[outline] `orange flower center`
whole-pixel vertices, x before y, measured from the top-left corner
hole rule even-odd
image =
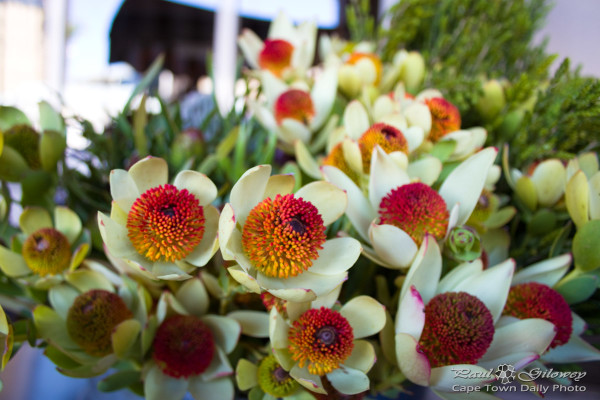
[[[281,94],[276,101],[274,108],[276,123],[281,124],[284,119],[293,119],[303,123],[306,125],[311,121],[315,114],[315,111],[313,103],[309,93],[298,89],[291,89]]]
[[[271,40],[267,39],[264,43],[264,47],[260,53],[258,61],[259,65],[262,69],[267,69],[275,75],[280,77],[285,69],[290,66],[292,55],[294,48],[292,44],[284,40],[278,39],[273,39]]]
[[[306,365],[310,373],[320,375],[326,374],[334,370],[351,355],[353,347],[353,330],[347,319],[338,312],[325,307],[317,309],[311,309],[302,314],[293,324],[289,332],[288,338],[290,343],[289,348],[293,360],[297,361],[301,369]]]
[[[461,125],[461,117],[458,108],[443,98],[432,98],[425,100],[425,102],[430,110],[432,118],[432,125],[429,138],[432,142],[436,142],[444,136],[449,133],[460,129]]]
[[[308,269],[318,257],[318,253],[326,239],[323,220],[317,209],[313,204],[291,194],[283,195],[277,195],[274,200],[267,198],[257,205],[249,214],[244,225],[242,235],[242,243],[244,251],[257,270],[270,277],[286,278],[296,276]]]
[[[368,174],[370,172],[371,160],[373,150],[377,144],[387,153],[398,151],[408,154],[408,144],[404,136],[401,131],[390,125],[383,123],[378,123],[371,126],[361,137],[358,141],[361,152],[363,164],[363,171]]]
[[[491,344],[495,330],[491,313],[484,304],[476,297],[464,292],[447,292],[436,296],[425,306],[425,325],[419,343],[420,350],[427,356],[432,368],[456,364],[475,364],[485,353]]]
[[[379,209],[380,224],[387,224],[396,226],[405,232],[420,246],[426,234],[431,234],[438,240],[442,239],[446,233],[449,215],[445,201],[438,193],[426,184],[419,182],[414,182],[395,188],[382,199]]]
[[[152,261],[167,261],[171,262],[183,259],[190,254],[201,241],[205,230],[205,221],[203,209],[197,198],[186,189],[180,190],[169,184],[165,184],[148,190],[135,201],[128,215],[127,224],[128,236],[137,252]]]

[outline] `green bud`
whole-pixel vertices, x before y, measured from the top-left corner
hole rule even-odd
[[[421,54],[415,51],[410,51],[404,60],[400,78],[403,81],[408,92],[414,93],[418,90],[422,83],[425,75],[425,62]]]
[[[449,234],[447,242],[451,257],[458,261],[465,262],[473,261],[481,256],[481,246],[480,239],[475,230],[467,226],[453,228]]]
[[[506,103],[504,91],[500,83],[496,80],[490,80],[483,84],[483,95],[476,104],[476,108],[483,118],[488,121],[493,120],[500,112],[504,107]]]

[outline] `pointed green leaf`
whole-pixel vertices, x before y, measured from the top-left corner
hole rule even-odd
[[[66,138],[66,133],[65,124],[63,118],[60,113],[53,109],[51,105],[45,101],[41,101],[39,104],[40,121],[40,125],[43,131],[50,130],[55,131],[61,135],[61,136]]]
[[[141,375],[140,371],[130,370],[117,372],[105,378],[98,383],[98,390],[105,392],[110,392],[126,388],[136,383],[137,382],[141,381]]]

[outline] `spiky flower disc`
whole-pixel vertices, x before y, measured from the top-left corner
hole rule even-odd
[[[495,332],[492,315],[483,302],[476,297],[464,292],[446,292],[436,296],[425,306],[425,325],[419,343],[420,350],[427,356],[432,368],[456,364],[474,364],[484,355],[491,343]]]
[[[290,66],[294,48],[292,44],[287,41],[279,39],[267,39],[264,43],[264,47],[259,54],[258,62],[260,67],[268,70],[277,76],[281,76],[285,69]]]
[[[270,293],[265,291],[260,294],[260,297],[265,308],[269,311],[274,307],[281,314],[286,311],[286,301],[273,295]]]
[[[535,282],[529,282],[516,285],[510,289],[503,313],[503,314],[513,316],[519,318],[541,318],[554,324],[556,328],[556,334],[549,348],[553,348],[568,343],[572,330],[573,319],[569,305],[565,300],[558,292],[546,285]]]
[[[66,323],[68,332],[72,340],[76,343],[87,353],[91,355],[101,357],[112,353],[112,334],[116,326],[122,322],[132,317],[132,313],[127,307],[124,301],[116,294],[105,290],[95,289],[84,293],[76,297],[68,312]]]
[[[429,139],[434,142],[438,141],[440,139],[445,135],[449,133],[460,129],[461,125],[461,117],[458,108],[443,98],[438,97],[425,100],[425,101],[430,110],[432,118],[432,126],[429,135]]]
[[[387,153],[398,151],[408,154],[408,143],[401,131],[390,125],[383,123],[378,123],[371,126],[361,137],[358,141],[361,152],[363,164],[363,169],[366,173],[370,173],[370,168],[372,153],[375,146],[378,145]]]
[[[325,307],[317,309],[311,309],[305,312],[295,321],[289,331],[288,339],[290,344],[289,349],[293,360],[297,361],[300,368],[307,366],[309,372],[313,374],[324,375],[336,369],[351,355],[353,347],[353,330],[348,320],[338,312]]]
[[[444,237],[447,229],[449,215],[445,201],[438,193],[426,184],[419,182],[414,182],[395,188],[382,199],[379,207],[380,223],[393,225],[405,231],[419,246],[427,233],[439,240]]]
[[[128,236],[137,252],[151,261],[167,261],[171,262],[183,259],[190,254],[201,241],[205,230],[205,221],[203,208],[200,204],[198,199],[186,189],[180,190],[170,183],[149,189],[136,199],[128,215],[127,222]]]
[[[25,241],[22,248],[22,254],[28,267],[35,273],[41,276],[54,275],[62,272],[69,267],[70,263],[71,255],[70,245],[66,236],[57,230],[52,228],[46,227],[38,230],[31,234]]]
[[[153,344],[153,358],[165,374],[176,378],[187,377],[200,374],[206,370],[211,363],[215,354],[215,345],[212,331],[200,318],[190,315],[174,315],[163,321],[156,333]]]
[[[257,270],[270,277],[286,278],[296,276],[308,269],[318,257],[318,252],[326,241],[325,228],[322,218],[317,209],[313,204],[291,194],[283,195],[277,195],[274,200],[270,198],[265,199],[251,210],[244,225],[242,235],[242,244],[245,253]]]
[[[311,121],[315,114],[315,111],[313,103],[309,93],[298,89],[291,89],[281,94],[277,99],[274,106],[274,115],[277,123],[281,124],[284,119],[293,119],[303,123],[306,125]]]
[[[259,386],[264,392],[278,398],[284,398],[294,393],[299,388],[299,384],[289,374],[277,361],[274,355],[269,355],[261,360],[259,364],[257,373]]]

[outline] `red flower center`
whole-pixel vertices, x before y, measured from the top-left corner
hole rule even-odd
[[[443,98],[436,97],[425,100],[426,103],[430,110],[432,118],[432,126],[429,135],[429,139],[434,142],[435,142],[442,138],[446,134],[460,129],[461,123],[461,117],[458,108]]]
[[[541,318],[554,324],[556,328],[556,334],[552,342],[549,347],[553,348],[567,343],[572,332],[572,314],[569,305],[561,295],[553,289],[546,285],[535,282],[530,282],[517,285],[511,288],[504,309],[503,314],[513,316],[521,319],[526,318]]]
[[[284,119],[294,119],[308,125],[314,116],[315,112],[314,105],[309,93],[298,89],[291,89],[281,94],[277,99],[274,106],[274,115],[277,123],[281,124]]]
[[[281,76],[285,69],[290,66],[294,48],[292,44],[284,40],[278,39],[267,39],[264,43],[264,47],[259,54],[258,62],[260,67],[268,70],[277,76]]]
[[[289,348],[293,360],[297,361],[301,369],[306,365],[310,373],[321,375],[327,374],[335,369],[349,357],[353,348],[353,330],[347,319],[338,312],[325,307],[318,309],[311,309],[302,314],[293,324],[288,337],[290,343]]]
[[[257,205],[249,214],[244,225],[242,235],[242,243],[245,253],[252,262],[255,268],[270,277],[286,278],[296,276],[308,269],[318,257],[318,253],[326,239],[323,220],[317,209],[313,204],[291,194],[283,195],[277,195],[274,200],[267,198]]]
[[[205,221],[203,209],[197,198],[186,189],[180,190],[169,184],[165,184],[148,190],[136,199],[128,215],[127,224],[129,238],[134,248],[142,255],[152,261],[167,261],[171,262],[183,259],[190,254],[201,241],[205,230]]]
[[[200,374],[205,371],[212,362],[215,352],[215,345],[212,332],[198,317],[190,315],[176,315],[165,319],[158,329],[153,343],[154,353],[154,359],[165,374],[176,378],[187,377]]]
[[[432,235],[439,240],[445,236],[448,224],[449,215],[445,201],[435,190],[423,183],[417,182],[403,185],[394,189],[382,199],[379,209],[380,223],[393,225],[405,231],[419,246],[427,233]]]
[[[474,364],[484,355],[492,341],[495,330],[491,313],[483,303],[477,298],[464,292],[447,292],[436,296],[425,306],[425,325],[419,343],[420,348],[428,358],[432,368],[456,364]]]

